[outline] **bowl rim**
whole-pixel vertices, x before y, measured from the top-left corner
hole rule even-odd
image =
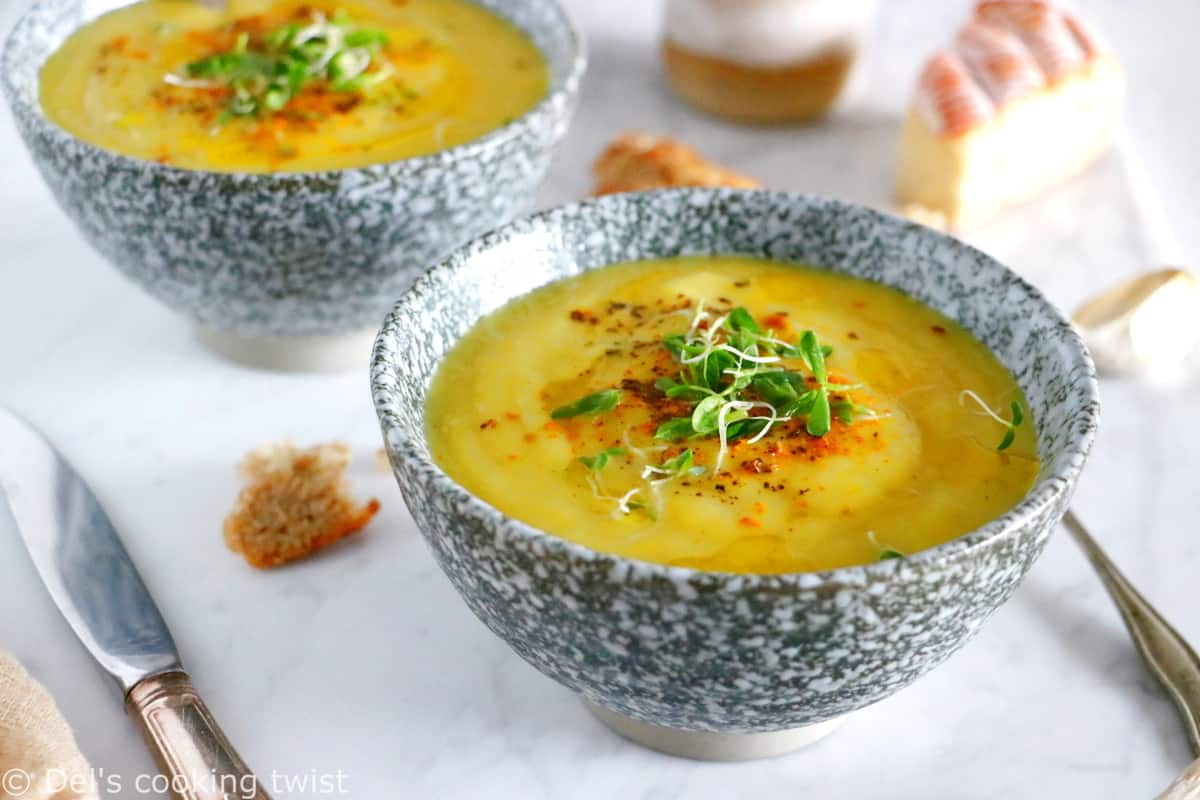
[[[1077,330],[1054,304],[1036,287],[995,258],[961,240],[899,216],[828,197],[795,192],[756,189],[682,188],[611,195],[553,207],[503,225],[464,245],[433,266],[396,301],[384,320],[372,350],[371,371],[372,397],[382,429],[385,451],[439,484],[439,490],[450,499],[457,514],[466,512],[492,529],[503,526],[507,536],[516,535],[574,560],[607,560],[633,568],[646,577],[680,582],[753,583],[759,588],[811,587],[819,584],[864,585],[868,577],[892,574],[913,566],[930,567],[960,559],[1025,526],[1065,495],[1070,496],[1087,461],[1098,428],[1100,413],[1099,385],[1093,360]],[[767,195],[779,203],[865,213],[875,225],[899,226],[971,255],[1006,275],[1056,323],[1061,323],[1070,349],[1069,358],[1084,369],[1079,396],[1081,421],[1068,427],[1061,466],[1056,471],[1040,475],[1019,502],[1004,513],[978,527],[902,558],[808,572],[744,573],[666,565],[593,549],[514,518],[479,498],[448,475],[432,458],[421,455],[394,410],[397,384],[395,363],[386,355],[389,348],[397,354],[394,321],[408,312],[406,304],[429,287],[438,274],[455,270],[473,258],[516,236],[527,235],[554,225],[554,217],[561,214],[587,215],[591,209],[628,200],[629,195],[716,199],[745,195]]]
[[[577,95],[589,56],[586,38],[574,17],[561,0],[544,0],[554,11],[569,48],[568,64],[558,77],[554,78],[539,101],[509,122],[461,144],[424,154],[361,166],[322,170],[256,172],[240,170],[218,170],[182,167],[129,155],[95,145],[64,129],[46,115],[37,96],[30,102],[15,84],[17,39],[39,11],[64,0],[36,0],[21,13],[5,38],[0,54],[0,71],[3,75],[3,86],[10,108],[20,110],[36,121],[60,146],[66,144],[83,148],[89,158],[106,159],[118,167],[143,170],[178,179],[199,179],[214,176],[218,179],[235,181],[264,180],[282,183],[334,178],[350,175],[371,178],[412,176],[428,170],[438,170],[451,163],[478,158],[485,151],[500,147],[521,135],[537,119],[554,116],[554,111]],[[475,0],[465,0],[503,18],[498,10]],[[122,0],[106,13],[135,4],[141,0]],[[44,59],[35,67],[39,75],[45,63]],[[505,18],[512,25],[528,35],[517,23]],[[544,57],[546,51],[535,44]],[[81,4],[86,0],[72,0]]]

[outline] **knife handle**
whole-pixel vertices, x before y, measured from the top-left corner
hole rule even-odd
[[[131,689],[126,698],[126,710],[139,729],[160,770],[171,782],[170,796],[176,800],[271,800],[254,774],[233,748],[183,671],[169,671],[145,678]]]

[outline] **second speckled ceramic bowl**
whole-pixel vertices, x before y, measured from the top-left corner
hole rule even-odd
[[[372,363],[372,389],[390,460],[403,496],[440,565],[475,614],[535,668],[584,696],[613,728],[650,746],[696,757],[740,758],[781,752],[825,733],[836,719],[909,685],[960,648],[1014,591],[1066,510],[1096,430],[1099,410],[1093,364],[1072,326],[1032,286],[986,255],[954,239],[906,221],[835,201],[789,194],[724,190],[685,190],[615,196],[549,211],[499,229],[465,247],[422,278],[396,305],[379,332]],[[432,461],[425,433],[425,401],[431,377],[442,357],[482,315],[547,282],[616,262],[702,253],[733,253],[815,264],[899,288],[960,322],[987,345],[1016,376],[1032,408],[1043,466],[1035,485],[1014,509],[977,530],[906,558],[824,572],[758,576],[675,568],[599,553],[508,517],[456,484]]]
[[[548,60],[552,85],[540,104],[509,124],[474,141],[430,155],[354,169],[308,173],[243,174],[187,170],[124,156],[85,143],[46,119],[38,98],[38,74],[47,57],[81,24],[125,2],[86,0],[39,0],[15,25],[0,59],[4,88],[18,128],[56,199],[95,248],[127,276],[164,303],[200,324],[204,340],[226,355],[271,366],[304,368],[363,362],[377,322],[397,295],[421,273],[454,247],[529,210],[548,167],[552,147],[563,135],[572,115],[586,58],[580,36],[555,0],[479,0],[526,31]]]

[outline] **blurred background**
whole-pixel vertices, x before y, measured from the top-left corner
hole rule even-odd
[[[871,141],[877,151],[860,153],[886,171],[867,179],[881,182],[881,198],[888,198],[898,122],[910,99],[913,83],[926,55],[943,45],[969,15],[973,0],[886,0],[880,1],[874,36],[839,115],[814,126],[777,130],[748,128],[715,121],[682,104],[665,86],[659,61],[661,2],[643,0],[565,1],[590,37],[592,62],[581,103],[581,124],[573,125],[556,167],[555,201],[573,190],[576,198],[588,191],[587,164],[617,130],[647,128],[677,136],[734,167],[744,167],[747,154],[760,156],[763,146],[787,148],[796,138],[818,138],[823,127],[872,116],[883,130],[863,133],[859,124],[841,126]],[[1130,167],[1139,190],[1145,190],[1148,215],[1166,260],[1196,259],[1200,244],[1200,161],[1195,144],[1200,136],[1200,70],[1196,69],[1196,34],[1200,29],[1200,4],[1191,0],[1156,0],[1152,3],[1132,3],[1125,0],[1079,0],[1066,4],[1096,29],[1125,65],[1129,84],[1126,113]],[[805,182],[806,172],[821,172],[821,165],[807,165],[794,155],[788,168],[757,176],[773,188],[847,194],[845,186],[823,186]],[[562,176],[571,171],[579,183],[563,186]],[[658,103],[649,109],[640,101],[649,95]],[[577,164],[566,163],[571,155],[585,160]]]

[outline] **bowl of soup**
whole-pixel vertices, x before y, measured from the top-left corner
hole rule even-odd
[[[847,715],[906,686],[953,654],[1016,589],[1065,511],[1096,431],[1099,409],[1093,362],[1070,323],[1033,287],[983,252],[914,223],[835,200],[761,191],[695,189],[618,195],[537,214],[483,236],[438,265],[401,297],[379,332],[372,361],[372,389],[390,462],[406,502],[437,561],[473,612],[532,666],[580,694],[602,720],[636,741],[674,753],[705,758],[746,758],[780,753],[822,736]]]
[[[16,23],[2,55],[4,89],[18,128],[57,201],[99,252],[143,289],[199,324],[203,339],[233,357],[272,360],[339,359],[340,347],[351,347],[358,363],[365,359],[378,321],[401,291],[422,271],[459,244],[527,211],[572,114],[586,58],[580,36],[555,0],[236,0],[217,10],[193,0],[145,0],[130,4],[72,0],[40,0]]]

